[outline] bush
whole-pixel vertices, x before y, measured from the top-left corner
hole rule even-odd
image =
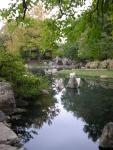
[[[78,59],[78,49],[77,45],[66,45],[64,48],[64,56],[70,59],[74,60]]]
[[[12,83],[14,88],[15,93],[19,95],[19,96],[28,97],[37,96],[42,89],[47,87],[47,82],[43,81],[44,79],[35,75],[27,71],[22,60],[19,56],[16,56],[7,52],[0,51],[0,77],[1,77],[8,81]]]

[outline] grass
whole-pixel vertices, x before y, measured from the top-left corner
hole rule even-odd
[[[74,69],[70,70],[62,70],[58,72],[57,76],[60,76],[65,77],[69,76],[70,73],[75,72],[77,76],[84,77],[94,77],[109,78],[113,78],[113,70],[101,69]]]

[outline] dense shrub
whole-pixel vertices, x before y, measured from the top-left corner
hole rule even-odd
[[[69,45],[71,44],[67,45],[64,47],[64,56],[68,58],[73,60],[77,60],[78,58],[78,49],[77,45]]]
[[[47,87],[47,82],[46,82],[42,80],[45,80],[40,77],[34,75],[27,70],[26,69],[22,60],[19,56],[16,56],[7,52],[0,51],[0,77],[1,77],[8,81],[12,83],[14,88],[15,93],[20,95],[21,96],[25,97],[29,97],[38,95],[41,90],[42,89]]]

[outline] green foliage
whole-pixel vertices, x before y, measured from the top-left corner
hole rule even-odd
[[[53,52],[53,57],[59,56],[57,57],[63,57],[64,55],[64,50],[62,49],[58,49],[54,51]]]
[[[50,19],[41,20],[37,20],[32,18],[25,18],[26,22],[30,22],[28,24],[24,25],[19,25],[14,21],[10,23],[7,23],[4,29],[4,34],[6,34],[8,38],[7,39],[7,40],[3,42],[5,43],[7,50],[9,50],[11,52],[18,53],[22,54],[24,50],[25,51],[28,51],[28,54],[31,49],[37,49],[41,51],[42,53],[45,49],[49,49],[53,50],[58,48],[57,43],[56,43],[58,36],[59,38],[59,34],[56,24],[55,26],[55,21],[54,21]]]
[[[74,60],[78,59],[78,49],[77,45],[73,45],[69,44],[71,45],[65,45],[64,50],[64,56],[71,59],[76,59]]]
[[[27,71],[20,57],[12,54],[8,52],[0,51],[0,77],[1,77],[10,82],[13,84],[14,90],[16,94],[19,94],[19,96],[26,97],[30,97],[38,95],[42,89],[47,87],[47,83],[46,80],[45,80],[40,77],[34,75]]]
[[[8,33],[9,40],[5,43],[8,49],[20,51],[20,50],[34,48],[32,47],[38,48],[43,51],[45,49],[58,50],[57,40],[61,38],[61,36],[67,38],[67,42],[66,45],[70,45],[65,49],[64,55],[73,59],[79,58],[82,59],[99,59],[101,60],[109,58],[113,58],[113,51],[112,53],[113,45],[113,25],[112,27],[113,21],[113,0],[93,0],[91,6],[88,7],[87,10],[84,10],[81,15],[77,17],[75,16],[76,12],[76,8],[85,4],[86,0],[75,0],[77,1],[67,0],[63,1],[59,0],[44,0],[46,1],[41,0],[44,4],[45,8],[50,10],[55,7],[60,8],[54,19],[49,19],[39,20],[28,18],[30,17],[24,19],[24,27],[16,27],[15,24],[10,26]],[[1,15],[9,20],[13,18],[18,14],[16,17],[17,21],[21,23],[24,15],[25,6],[18,1],[10,5],[10,8],[1,11]],[[32,4],[38,4],[39,0],[28,0],[25,4],[31,8]],[[77,43],[78,51],[75,53],[71,45],[72,45],[76,45]],[[56,54],[61,55],[57,50]],[[13,28],[15,31],[11,32]]]

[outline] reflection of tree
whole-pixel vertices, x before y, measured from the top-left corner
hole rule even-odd
[[[15,132],[18,135],[20,135],[24,143],[28,142],[31,138],[33,138],[32,134],[37,134],[36,130],[33,129],[36,128],[38,129],[41,128],[44,122],[48,123],[50,125],[52,123],[52,119],[57,115],[59,111],[55,106],[55,100],[52,99],[52,97],[48,96],[44,97],[40,97],[40,100],[38,100],[30,103],[33,103],[22,112],[17,112],[13,114],[9,120],[9,123],[11,123],[11,127]]]
[[[96,141],[99,137],[101,133],[101,131],[106,123],[110,121],[113,121],[113,93],[112,89],[108,89],[102,88],[102,86],[97,85],[99,86],[94,85],[93,88],[89,86],[88,85],[86,81],[82,86],[80,90],[80,94],[78,97],[75,90],[67,90],[66,94],[63,96],[62,101],[62,102],[64,106],[68,111],[72,111],[75,116],[79,118],[80,116],[86,124],[85,124],[84,128],[84,132],[88,133],[88,137],[91,138],[92,138],[93,141]]]

